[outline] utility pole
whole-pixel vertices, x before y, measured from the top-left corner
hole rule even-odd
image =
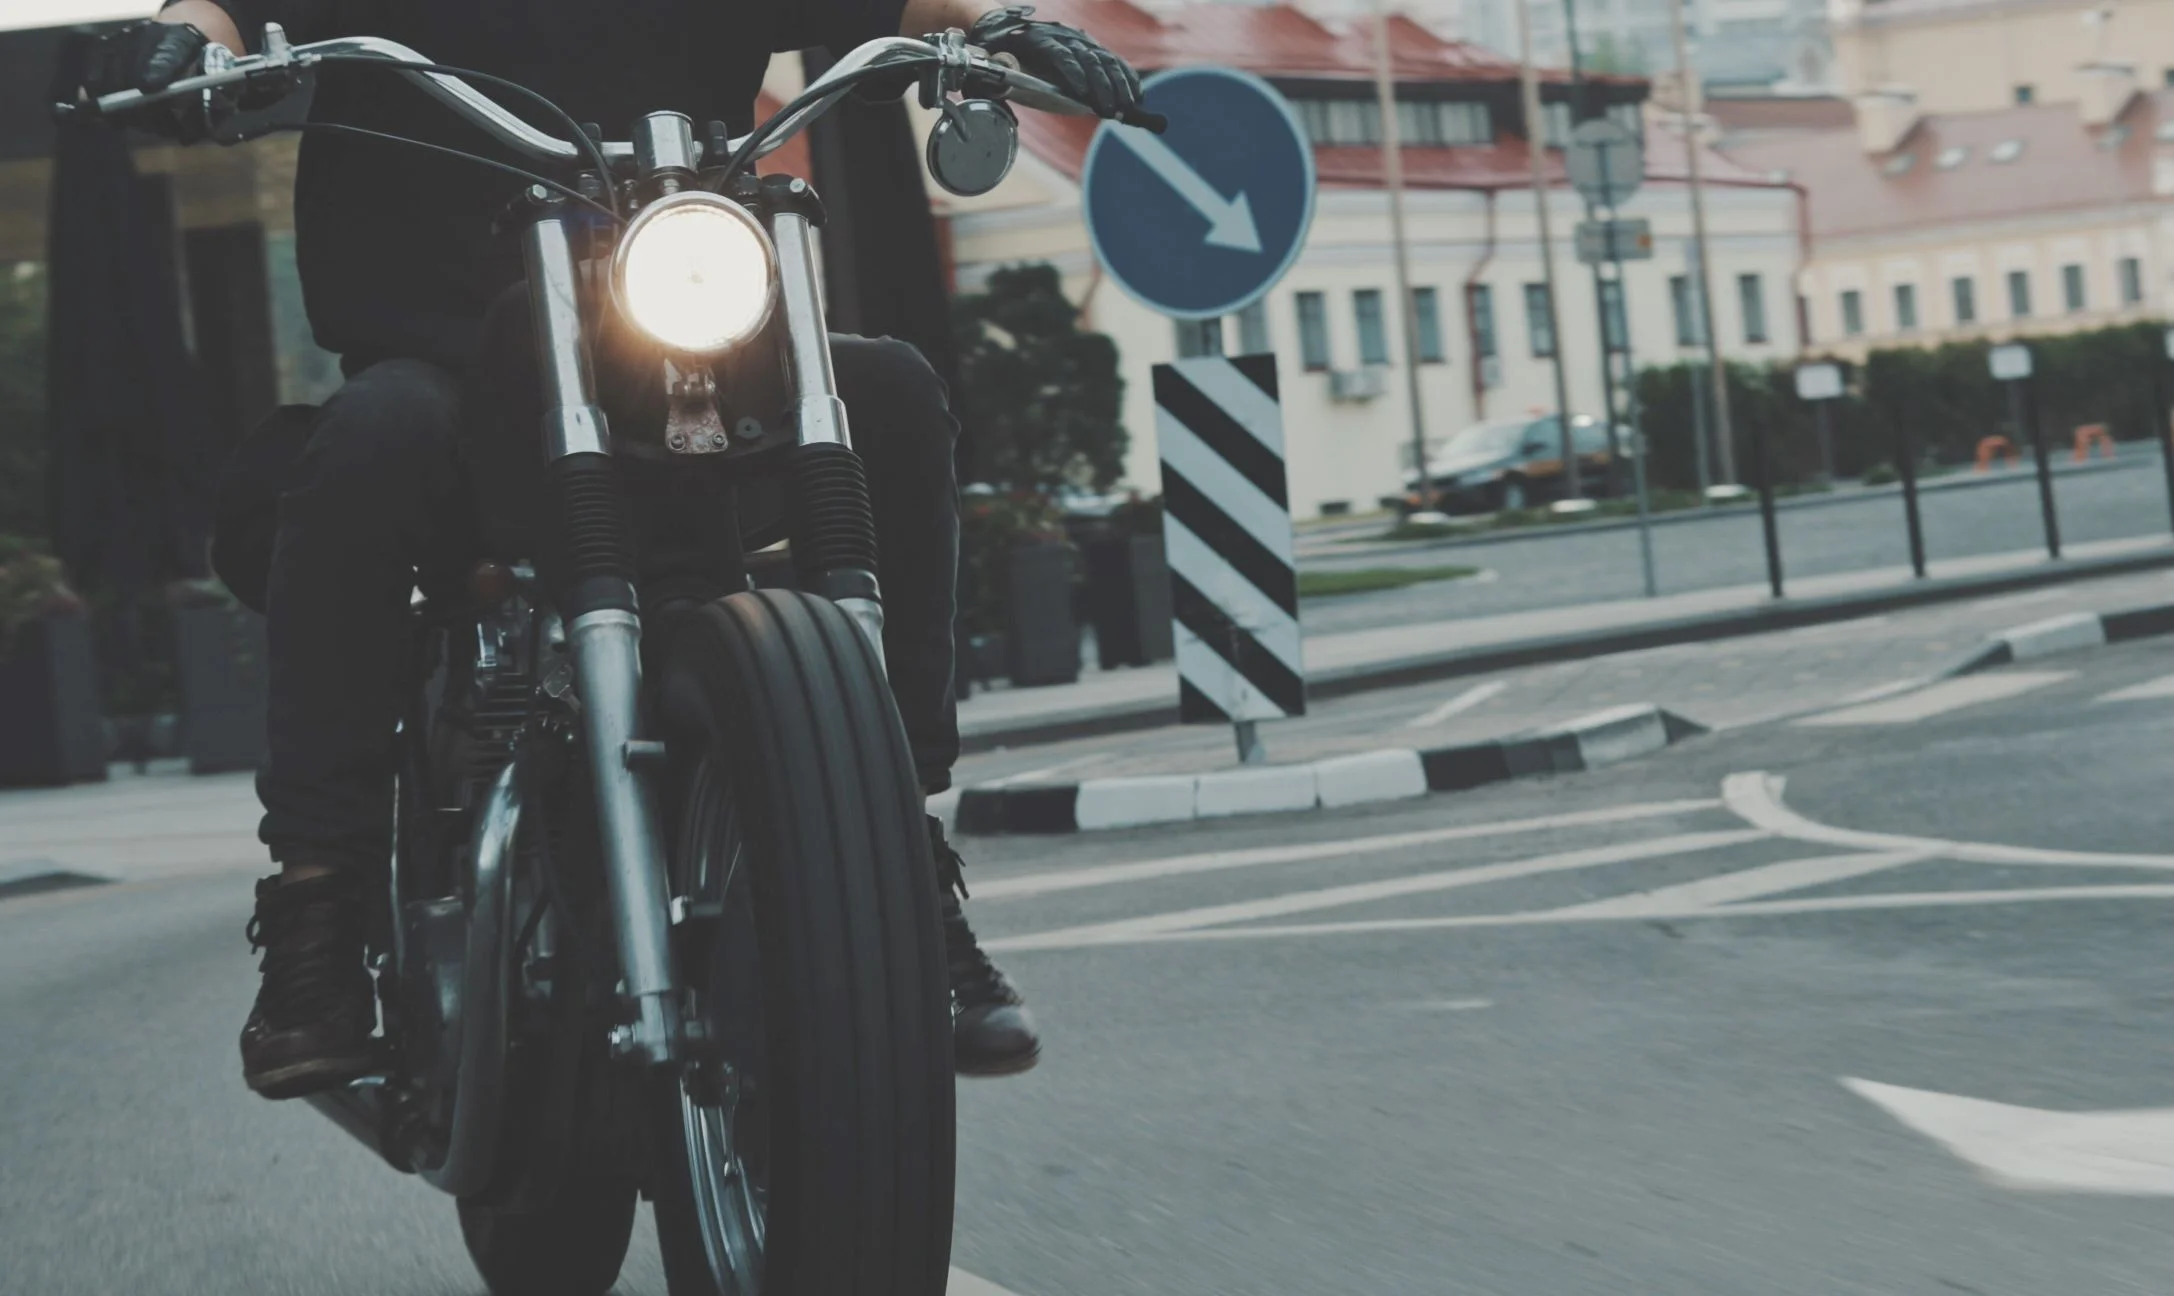
[[[1404,363],[1414,459],[1422,508],[1433,508],[1433,484],[1429,472],[1420,384],[1415,309],[1411,287],[1404,213],[1400,126],[1397,115],[1389,33],[1387,0],[1375,0],[1375,89],[1381,123],[1382,162],[1390,216],[1396,289],[1404,344]]]
[[[1680,82],[1680,119],[1686,159],[1696,258],[1695,290],[1704,327],[1708,374],[1711,382],[1713,427],[1717,435],[1718,468],[1722,482],[1732,484],[1736,481],[1732,429],[1726,372],[1720,355],[1719,330],[1713,308],[1711,263],[1705,215],[1701,157],[1696,120],[1702,101],[1702,83],[1694,71],[1689,57],[1684,0],[1671,0],[1672,34]]]
[[[1560,327],[1546,167],[1546,124],[1533,57],[1526,0],[1513,0],[1517,16],[1522,101],[1527,133],[1531,184],[1537,217],[1547,321],[1553,345],[1553,375],[1557,411],[1561,427],[1561,451],[1566,468],[1566,491],[1570,498],[1582,498],[1581,466],[1573,438],[1572,416],[1566,372],[1566,336]]]
[[[1619,482],[1620,439],[1617,421],[1615,362],[1609,343],[1611,317],[1608,281],[1601,265],[1597,262],[1592,266],[1598,327],[1604,411],[1604,426],[1610,448],[1610,490]],[[1589,116],[1589,93],[1583,74],[1577,27],[1576,0],[1564,0],[1567,44],[1572,82],[1573,124]],[[1584,204],[1586,219],[1594,219],[1596,209],[1589,197]],[[1626,336],[1628,331],[1627,303],[1623,311]],[[1620,301],[1621,281],[1616,279],[1616,290]]]

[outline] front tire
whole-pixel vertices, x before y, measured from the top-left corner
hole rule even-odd
[[[948,1273],[954,1174],[954,1102],[950,1013],[934,874],[916,778],[880,663],[852,621],[830,601],[788,591],[734,594],[683,616],[665,649],[659,701],[673,772],[673,890],[691,916],[674,931],[690,1021],[699,1024],[689,1063],[659,1082],[650,1117],[656,1219],[671,1293],[687,1296],[942,1296]]]

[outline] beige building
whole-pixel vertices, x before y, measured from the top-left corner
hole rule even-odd
[[[1054,262],[1089,326],[1116,340],[1127,385],[1128,480],[1152,493],[1158,478],[1150,366],[1205,347],[1278,355],[1293,509],[1299,516],[1366,508],[1399,489],[1411,433],[1386,197],[1382,187],[1365,32],[1332,27],[1287,8],[1202,5],[1150,15],[1121,0],[1056,0],[1043,10],[1092,29],[1148,69],[1208,62],[1250,68],[1279,86],[1314,132],[1320,187],[1311,237],[1293,268],[1254,310],[1204,326],[1177,323],[1138,304],[1096,270],[1082,220],[1077,179],[1091,131],[1086,123],[1026,115],[1021,163],[1010,180],[987,198],[944,206],[959,287],[971,291],[996,267],[1026,261]],[[1554,409],[1553,347],[1565,346],[1573,409],[1584,414],[1602,409],[1599,318],[1594,281],[1567,246],[1583,207],[1561,181],[1560,154],[1549,155],[1550,201],[1561,295],[1559,329],[1544,314],[1540,246],[1513,63],[1407,24],[1397,31],[1399,96],[1410,100],[1475,105],[1483,128],[1464,139],[1406,147],[1407,221],[1419,331],[1421,410],[1431,440],[1475,421]],[[1760,360],[1794,355],[1798,342],[1791,284],[1803,264],[1798,195],[1791,186],[1707,155],[1719,337],[1730,358]],[[1695,318],[1685,315],[1690,219],[1681,142],[1656,130],[1649,141],[1648,182],[1625,212],[1652,221],[1657,255],[1629,267],[1615,365],[1671,363],[1699,352]],[[1644,93],[1643,83],[1610,82],[1626,116]],[[1551,72],[1545,99],[1563,103],[1567,87]]]
[[[1857,355],[1874,346],[2064,332],[2165,315],[2174,309],[2174,91],[2141,91],[2132,83],[2080,103],[2015,105],[1984,111],[1927,116],[1859,108],[1856,127],[1744,138],[1728,147],[1735,162],[1800,184],[1807,194],[1813,257],[1799,280],[1813,350]]]
[[[1836,85],[1850,96],[1888,90],[1913,97],[1916,110],[1933,115],[1980,111],[2027,103],[2073,104],[2103,93],[2105,81],[2126,76],[2153,87],[2174,84],[2174,0],[1844,0],[1829,0]]]

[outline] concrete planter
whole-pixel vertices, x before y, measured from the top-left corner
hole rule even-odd
[[[0,786],[54,785],[103,779],[106,775],[104,732],[90,632],[83,616],[73,614],[48,617],[28,624],[17,634],[11,653],[0,661]]]
[[[182,694],[181,747],[193,774],[207,774],[256,768],[264,756],[266,737],[266,640],[264,618],[239,606],[208,605],[179,607],[174,610],[179,680]]]

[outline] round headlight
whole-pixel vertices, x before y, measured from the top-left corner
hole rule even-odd
[[[689,191],[669,196],[645,208],[627,229],[615,260],[615,287],[622,311],[636,327],[667,347],[686,353],[716,353],[746,341],[760,331],[771,313],[777,287],[776,257],[769,238],[755,218],[741,206],[706,192]]]

